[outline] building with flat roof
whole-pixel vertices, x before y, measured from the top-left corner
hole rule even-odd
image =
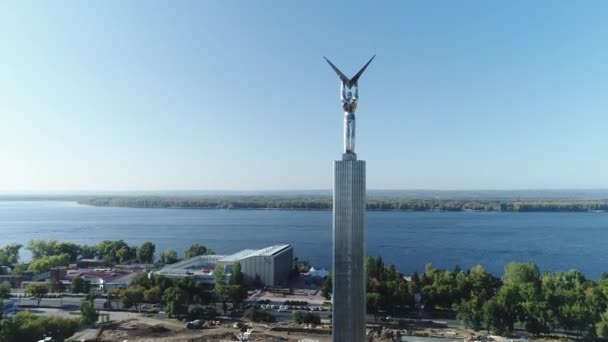
[[[159,270],[152,272],[154,274],[163,276],[169,279],[177,279],[190,278],[193,282],[201,284],[213,285],[215,281],[213,273],[217,264],[220,259],[226,257],[221,255],[201,255],[172,264],[167,265]]]
[[[170,279],[177,279],[190,278],[197,283],[212,285],[215,283],[214,273],[215,267],[223,267],[227,275],[231,274],[233,265],[238,261],[241,266],[241,271],[247,284],[254,284],[257,275],[264,285],[269,286],[282,286],[286,285],[291,271],[293,268],[293,247],[289,244],[282,244],[256,250],[252,249],[246,249],[231,255],[202,255],[173,264],[168,265],[157,271],[152,274],[161,275]]]
[[[219,260],[218,264],[224,266],[227,273],[232,273],[232,264],[239,262],[246,283],[253,284],[257,275],[265,286],[286,286],[290,273],[293,269],[293,247],[288,244],[282,244],[268,247],[257,250],[245,250]]]
[[[70,284],[73,277],[78,277],[90,283],[91,289],[107,291],[118,288],[126,288],[136,276],[146,271],[143,267],[134,266],[132,267],[119,267],[109,268],[83,269],[69,270],[65,279],[68,279]]]

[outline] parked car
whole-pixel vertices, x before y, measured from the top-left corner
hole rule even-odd
[[[187,321],[186,328],[189,329],[201,329],[203,328],[203,324],[201,320],[196,320],[188,322]]]

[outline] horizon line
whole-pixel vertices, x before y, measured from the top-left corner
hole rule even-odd
[[[95,189],[73,190],[0,190],[0,195],[18,195],[22,194],[35,195],[83,194],[134,193],[233,193],[255,193],[292,192],[296,193],[319,192],[332,192],[332,188],[300,189],[290,189],[287,188],[283,189],[165,189],[143,190],[118,190],[114,189],[108,190]],[[568,192],[579,191],[608,191],[608,188],[597,187],[599,188],[502,188],[491,188],[473,189],[469,188],[455,189],[423,188],[371,188],[366,190],[374,192],[378,191],[389,192],[515,192],[532,191],[547,192],[564,191]]]

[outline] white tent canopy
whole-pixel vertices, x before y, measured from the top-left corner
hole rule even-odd
[[[329,271],[325,270],[326,269],[317,270],[313,267],[311,267],[308,274],[312,277],[315,278],[325,278],[329,275]]]

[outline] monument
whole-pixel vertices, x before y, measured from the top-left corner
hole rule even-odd
[[[325,59],[340,78],[341,84],[341,99],[344,111],[344,152],[341,159],[334,162],[333,217],[333,226],[332,230],[333,244],[332,258],[333,262],[333,289],[332,293],[333,303],[333,342],[366,342],[366,278],[364,265],[366,253],[366,188],[365,161],[357,159],[355,151],[355,115],[358,99],[358,80],[375,57],[374,55],[361,69],[356,75],[349,79],[332,63],[326,57]]]

